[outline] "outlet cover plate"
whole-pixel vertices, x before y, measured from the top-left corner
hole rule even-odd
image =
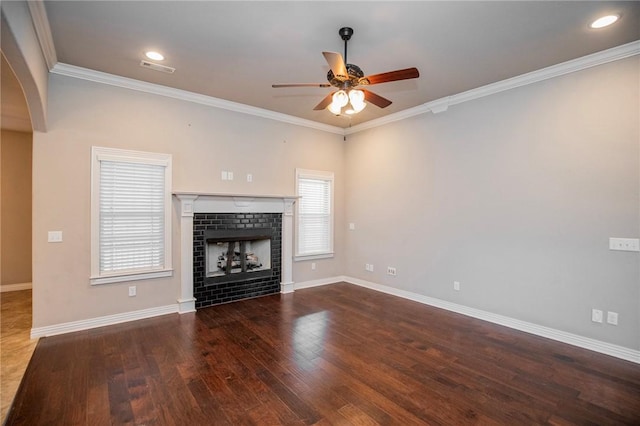
[[[603,311],[601,310],[596,309],[592,309],[592,322],[601,323],[603,322]]]
[[[634,238],[615,238],[613,237],[609,239],[609,246],[610,250],[640,252],[640,239]]]

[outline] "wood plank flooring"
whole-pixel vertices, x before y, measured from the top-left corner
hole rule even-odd
[[[18,388],[31,356],[36,346],[37,339],[30,339],[32,309],[31,305],[32,301],[31,290],[23,290],[0,293],[0,303],[1,307],[0,314],[1,319],[0,336],[0,400],[1,406],[0,419],[4,420]]]
[[[40,339],[7,421],[7,425],[94,425],[125,424],[152,425],[409,425],[432,424],[454,425],[475,424],[498,425],[640,424],[640,365],[592,352],[348,284],[342,283],[207,308],[191,314],[166,316],[92,330]]]

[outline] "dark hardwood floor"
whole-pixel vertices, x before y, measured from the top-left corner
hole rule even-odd
[[[348,284],[342,283],[207,308],[192,314],[174,315],[40,339],[7,420],[7,425],[103,425],[116,424],[163,425],[201,425],[354,424],[358,425],[475,424],[525,425],[532,424],[640,424],[640,365],[592,352]]]

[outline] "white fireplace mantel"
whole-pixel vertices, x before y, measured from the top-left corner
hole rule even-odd
[[[181,293],[178,302],[178,312],[183,313],[195,311],[195,299],[193,295],[193,217],[194,213],[283,213],[282,226],[281,292],[282,293],[294,292],[294,284],[292,279],[293,251],[293,205],[299,197],[282,195],[264,195],[186,192],[174,192],[173,194],[180,202],[181,222],[181,254],[180,258],[181,268]]]

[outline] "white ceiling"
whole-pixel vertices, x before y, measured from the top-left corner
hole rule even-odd
[[[640,39],[640,2],[556,1],[391,2],[349,1],[257,1],[45,1],[58,62],[207,95],[340,127],[348,127],[468,90]],[[352,118],[334,116],[327,111],[313,111],[313,107],[332,89],[326,88],[272,88],[271,83],[325,83],[328,68],[321,51],[343,52],[344,45],[337,31],[344,26],[352,27],[355,32],[348,46],[348,62],[360,66],[366,75],[416,66],[421,78],[370,86],[370,90],[393,101],[385,110],[372,105]],[[148,49],[160,50],[166,57],[162,64],[177,68],[172,75],[141,68],[138,64]],[[605,13],[621,13],[622,19],[610,28],[590,30],[588,23]]]

